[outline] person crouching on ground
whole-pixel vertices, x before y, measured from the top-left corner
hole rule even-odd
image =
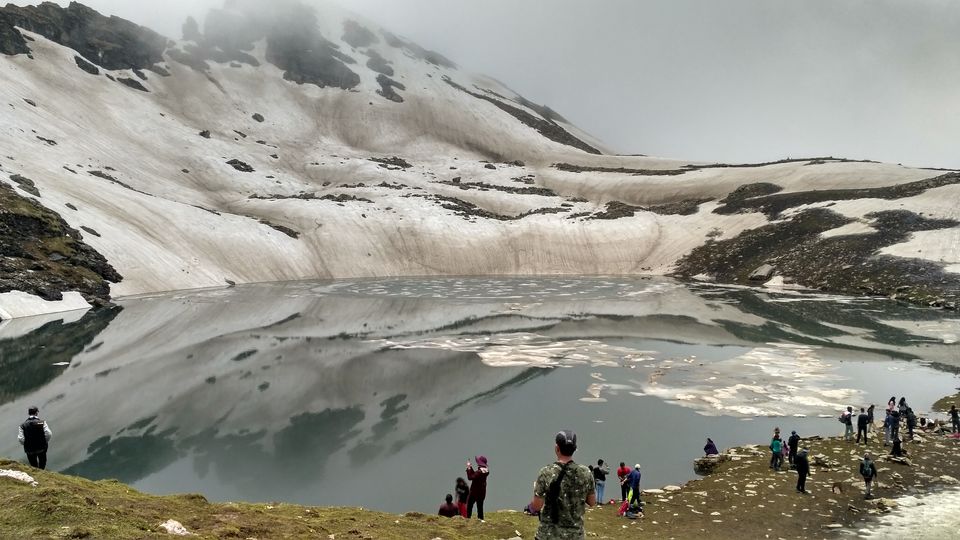
[[[453,494],[447,494],[445,498],[445,503],[441,505],[438,511],[438,515],[444,517],[450,518],[461,515],[459,509],[457,505],[453,503]]]
[[[47,458],[46,456],[50,439],[52,435],[49,425],[38,417],[39,410],[36,406],[28,408],[28,418],[19,426],[18,437],[18,441],[23,447],[31,466],[41,469],[45,469]]]
[[[541,469],[535,482],[533,499],[529,506],[531,511],[540,512],[538,529],[535,536],[535,540],[585,539],[583,516],[587,505],[592,506],[596,505],[595,479],[587,467],[574,463],[572,457],[577,448],[577,439],[574,431],[562,430],[555,437],[555,453],[557,461]]]
[[[718,449],[714,442],[711,438],[707,438],[707,442],[704,448],[704,452],[706,456],[716,455],[720,454],[719,453]]]
[[[483,522],[484,518],[483,507],[486,494],[487,483],[487,479],[490,473],[488,467],[487,459],[483,456],[476,456],[477,467],[476,471],[468,460],[466,471],[467,477],[471,482],[467,505],[467,519],[472,517],[474,504],[476,504],[477,510],[477,518]]]

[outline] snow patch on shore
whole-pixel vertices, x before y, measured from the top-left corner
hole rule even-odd
[[[898,507],[890,513],[879,517],[877,524],[858,531],[860,537],[878,540],[911,538],[913,540],[938,540],[948,538],[955,538],[960,527],[960,518],[954,509],[960,507],[960,490],[949,490],[942,492],[919,496],[906,496],[896,499]]]

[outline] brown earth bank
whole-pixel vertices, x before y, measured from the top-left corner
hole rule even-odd
[[[904,444],[909,458],[899,462],[888,459],[888,450],[874,432],[866,446],[837,437],[804,439],[800,445],[809,449],[812,473],[807,482],[808,495],[795,492],[796,474],[786,468],[778,473],[769,468],[769,452],[764,444],[725,450],[710,474],[684,485],[645,490],[645,517],[633,520],[617,516],[617,505],[605,505],[589,510],[585,518],[588,538],[740,538],[834,538],[869,525],[870,519],[895,507],[899,495],[926,493],[955,484],[960,476],[960,441],[932,431],[918,431],[914,440]],[[210,503],[201,495],[156,496],[143,494],[113,480],[95,482],[56,473],[36,470],[18,462],[0,459],[0,470],[22,471],[34,476],[36,486],[0,475],[0,530],[14,538],[156,538],[171,537],[159,525],[172,518],[198,538],[252,538],[407,539],[444,540],[533,538],[538,521],[517,511],[488,512],[486,521],[441,518],[414,512],[398,515],[356,508],[328,508],[284,504]],[[876,456],[879,473],[873,499],[865,499],[857,465],[865,450]],[[614,479],[608,487],[608,493],[617,492]]]

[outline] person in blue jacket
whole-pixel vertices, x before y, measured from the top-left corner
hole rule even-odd
[[[631,507],[635,501],[641,507],[643,503],[640,499],[641,465],[636,464],[634,470],[627,476],[627,482],[632,490],[632,494],[630,501]]]

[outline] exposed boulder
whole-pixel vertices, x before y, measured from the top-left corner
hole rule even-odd
[[[115,16],[107,17],[88,7],[73,1],[65,8],[51,2],[45,2],[37,6],[20,7],[10,4],[0,9],[0,36],[10,35],[2,29],[10,24],[39,34],[57,43],[73,49],[89,61],[109,70],[147,68],[163,60],[162,54],[167,43],[167,39],[151,30]],[[11,39],[0,37],[0,44]],[[16,45],[14,37],[10,43]]]
[[[252,115],[252,119],[256,121],[261,123],[265,121],[265,118],[259,113],[255,113]]]
[[[726,454],[720,454],[718,455],[713,455],[697,458],[694,462],[694,472],[698,475],[705,476],[711,474],[716,471],[720,464],[729,460],[730,456]]]
[[[238,171],[247,173],[254,172],[254,168],[246,163],[237,159],[232,159],[226,163],[231,166]]]
[[[766,281],[770,279],[776,270],[775,267],[769,264],[763,264],[754,270],[748,277],[749,280],[754,281]]]
[[[89,62],[83,58],[79,56],[74,56],[75,63],[80,69],[92,75],[100,75],[100,70],[95,65]]]

